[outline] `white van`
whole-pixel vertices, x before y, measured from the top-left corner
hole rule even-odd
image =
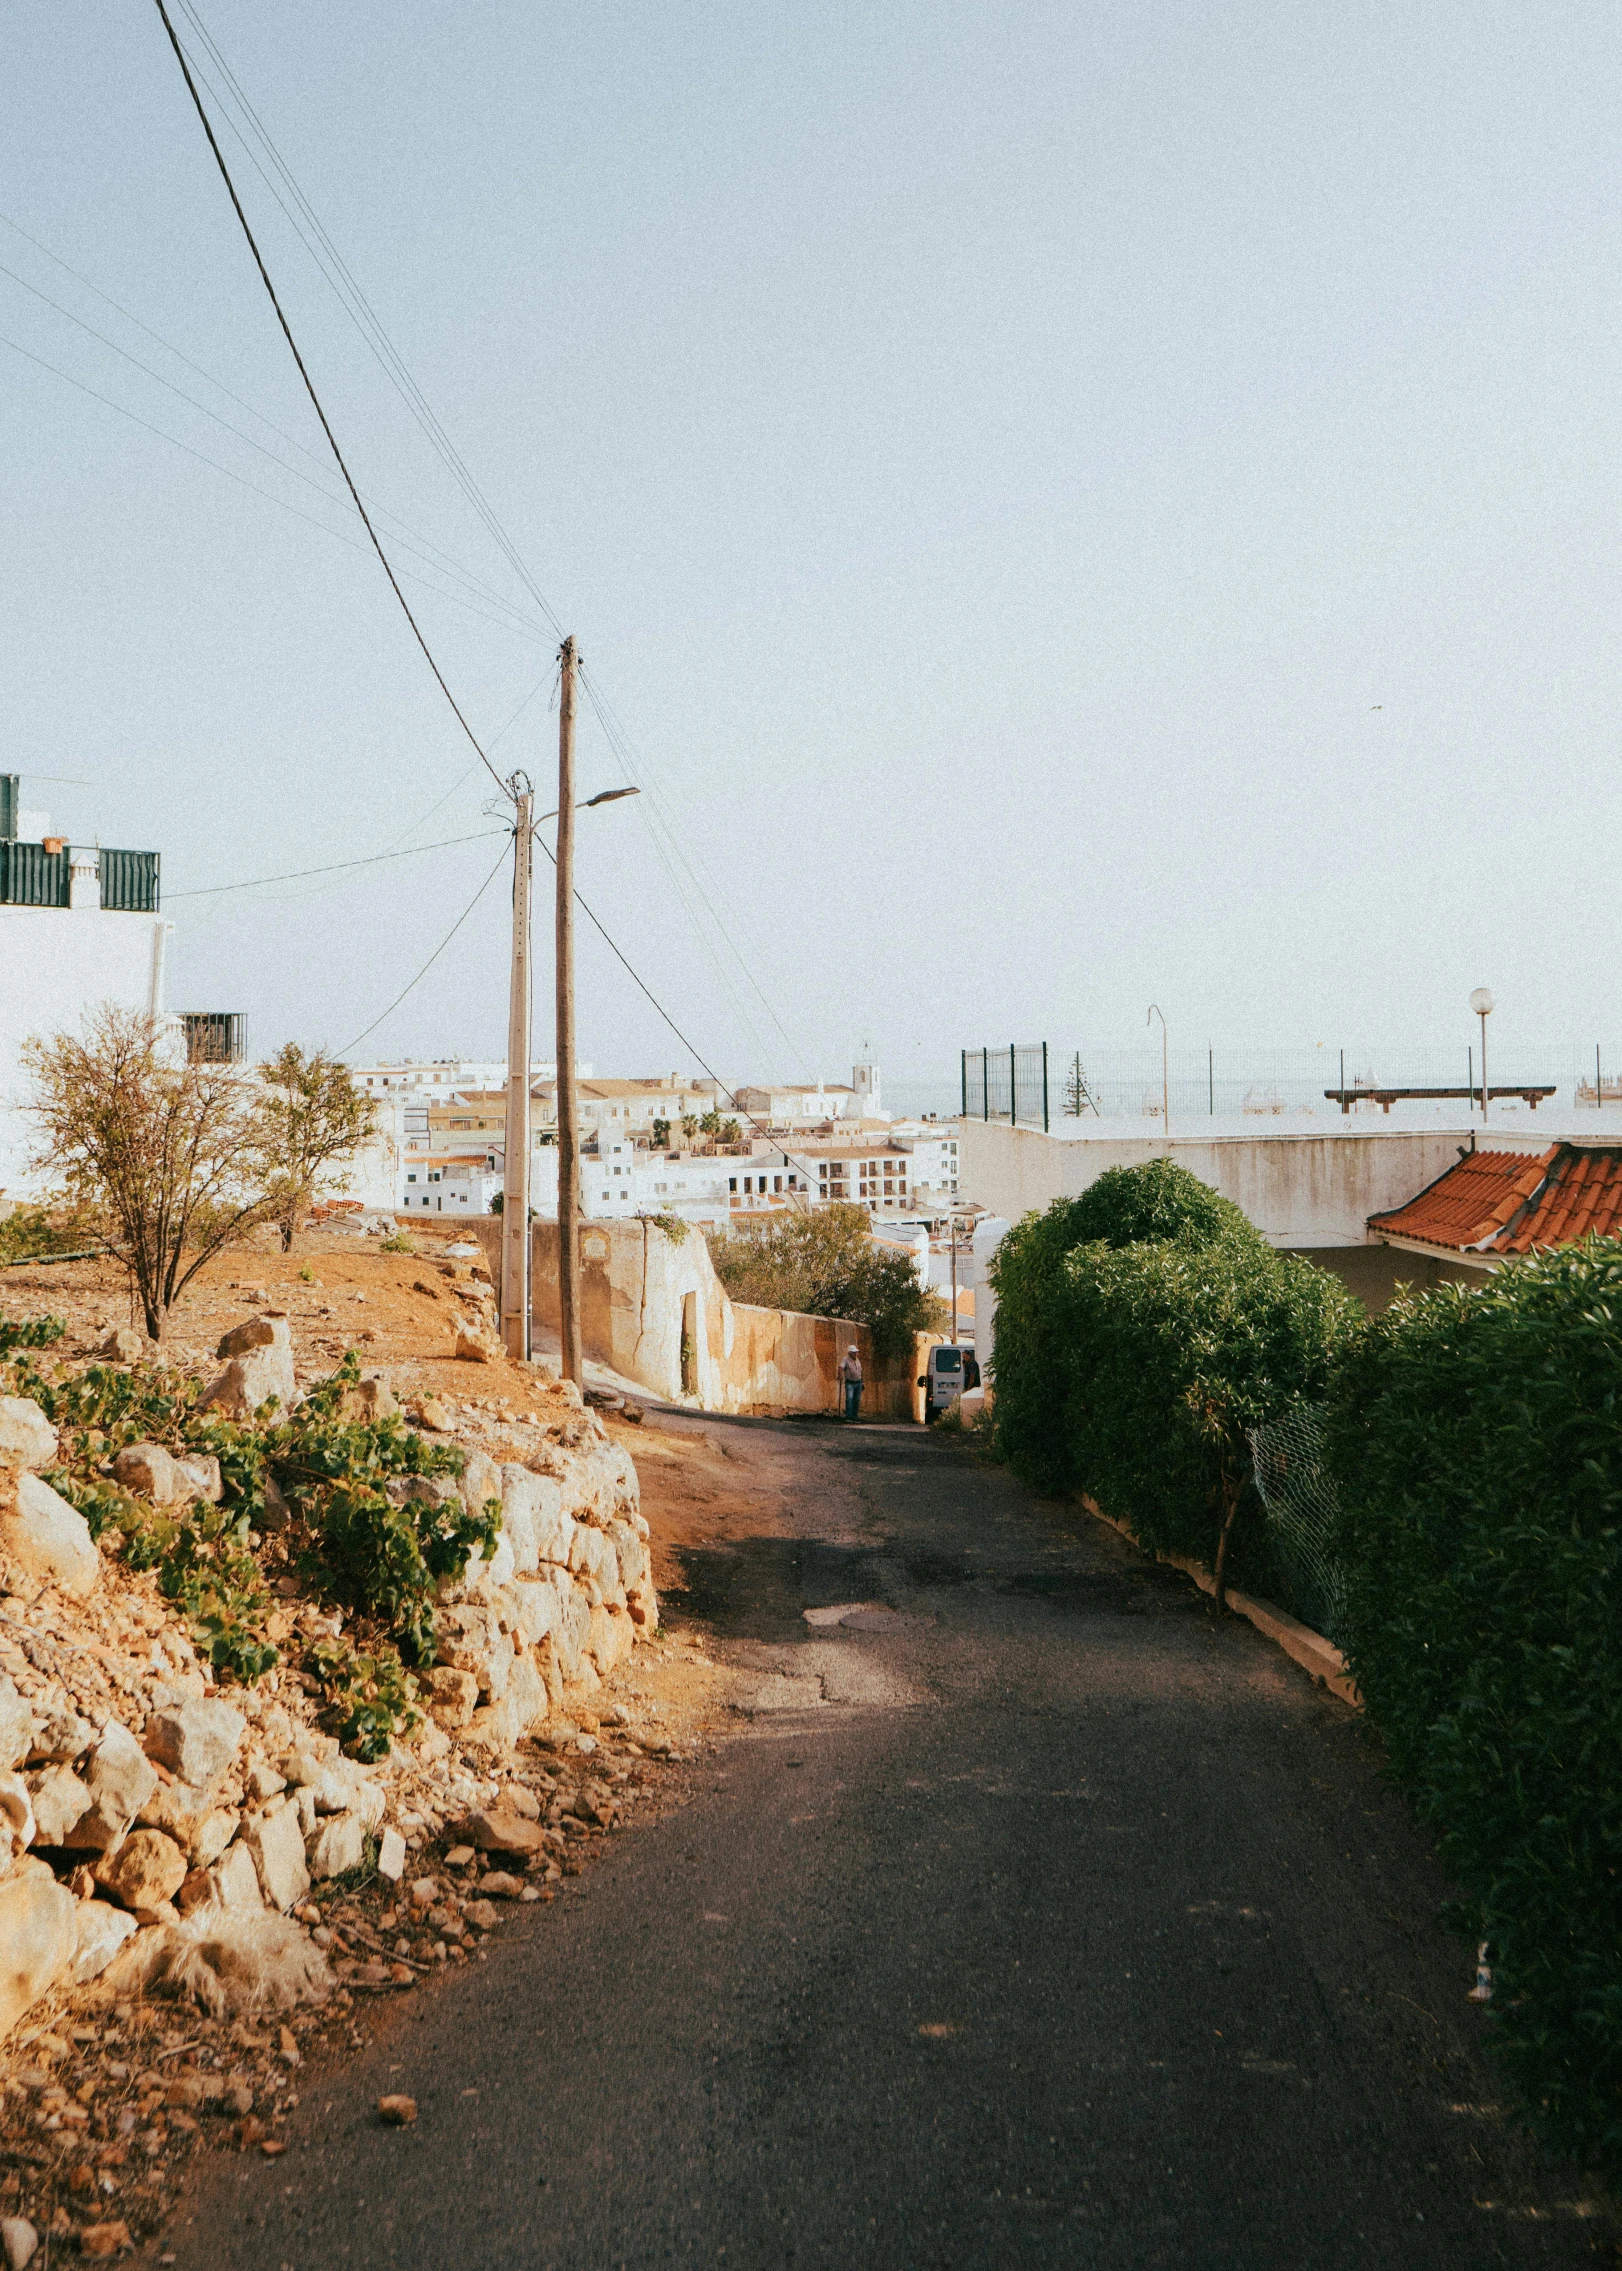
[[[973,1348],[963,1344],[943,1344],[929,1348],[926,1373],[918,1378],[918,1386],[925,1391],[925,1419],[926,1425],[942,1415],[965,1390],[979,1385],[980,1374]]]

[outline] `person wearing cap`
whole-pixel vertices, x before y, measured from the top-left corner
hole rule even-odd
[[[852,1423],[858,1419],[863,1382],[863,1372],[858,1346],[851,1344],[839,1368],[839,1376],[844,1392],[844,1418]]]

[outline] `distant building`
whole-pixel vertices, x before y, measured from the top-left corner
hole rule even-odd
[[[884,1118],[880,1104],[880,1075],[876,1064],[854,1066],[851,1084],[820,1082],[741,1086],[734,1093],[735,1108],[770,1128],[790,1130],[834,1122]]]
[[[106,1005],[151,1017],[177,1062],[189,1053],[234,1061],[242,1050],[241,1019],[226,1011],[181,1018],[168,1013],[164,986],[173,924],[161,914],[159,852],[75,844],[53,833],[48,812],[21,808],[19,775],[0,772],[0,1200],[39,1196],[39,1181],[27,1168],[35,1131],[27,1116],[29,1089],[20,1058],[26,1040],[82,1033],[89,1017]]]

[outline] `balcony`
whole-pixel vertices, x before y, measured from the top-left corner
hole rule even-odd
[[[51,837],[36,843],[0,836],[0,906],[68,909],[71,904],[71,849],[64,839]],[[101,911],[156,913],[159,907],[159,855],[155,852],[102,848],[98,855]]]

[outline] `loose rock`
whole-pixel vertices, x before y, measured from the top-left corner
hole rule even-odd
[[[100,1576],[100,1557],[84,1517],[34,1472],[0,1468],[0,1551],[28,1578],[54,1585],[72,1598],[83,1599],[95,1590]]]
[[[29,1398],[0,1396],[0,1465],[14,1469],[38,1468],[53,1464],[57,1450],[57,1434],[38,1403]]]
[[[169,1768],[182,1781],[206,1792],[217,1783],[233,1763],[247,1724],[242,1714],[228,1704],[218,1700],[190,1699],[155,1710],[146,1723],[144,1747],[148,1757]]]

